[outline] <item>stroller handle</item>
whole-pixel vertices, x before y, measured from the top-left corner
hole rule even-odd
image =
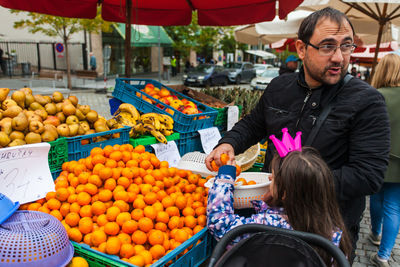
[[[228,244],[237,237],[244,234],[253,233],[263,232],[288,235],[293,237],[298,238],[308,243],[308,244],[317,246],[323,249],[329,253],[337,262],[339,267],[351,267],[347,259],[341,250],[330,241],[322,236],[316,234],[299,231],[285,229],[274,227],[269,226],[261,224],[246,224],[234,228],[227,233],[217,244],[211,256],[208,267],[213,267],[224,252]]]

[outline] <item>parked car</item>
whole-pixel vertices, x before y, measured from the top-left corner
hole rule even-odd
[[[279,68],[270,68],[268,69],[262,73],[260,77],[257,77],[252,80],[250,84],[251,88],[254,89],[261,90],[265,90],[273,78],[279,76]]]
[[[257,77],[261,76],[262,73],[269,68],[273,68],[273,65],[269,64],[254,64],[254,69],[255,67]]]
[[[229,81],[233,83],[239,84],[243,81],[245,81],[250,82],[255,76],[256,78],[256,71],[252,63],[246,62],[233,62],[231,63],[227,63],[225,66],[226,70],[227,68],[229,72]]]
[[[201,86],[220,85],[227,85],[229,80],[228,77],[228,71],[222,66],[210,64],[201,64],[196,67],[192,69],[186,74],[183,75],[183,81],[185,85],[197,85]]]

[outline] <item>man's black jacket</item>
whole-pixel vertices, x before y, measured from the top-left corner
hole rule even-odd
[[[346,225],[350,226],[357,223],[365,207],[365,196],[375,193],[380,189],[388,162],[390,143],[390,129],[388,116],[383,96],[376,89],[359,79],[352,79],[343,87],[343,79],[336,85],[324,85],[310,90],[305,82],[303,68],[299,73],[287,74],[273,79],[253,111],[241,120],[218,143],[228,143],[233,146],[236,154],[244,152],[248,147],[273,134],[278,138],[282,137],[281,129],[287,127],[293,137],[297,131],[302,131],[302,143],[304,144],[321,111],[333,97],[337,94],[336,102],[314,141],[312,146],[318,149],[324,159],[333,171],[335,180],[337,196]],[[274,152],[273,146],[270,141],[263,170],[267,172]]]

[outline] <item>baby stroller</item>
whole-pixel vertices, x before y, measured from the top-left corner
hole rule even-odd
[[[284,229],[258,224],[247,224],[235,228],[228,232],[217,244],[211,256],[208,267],[259,267],[263,266],[278,267],[314,267],[326,266],[321,258],[311,245],[319,247],[323,249],[335,259],[340,267],[350,267],[349,262],[341,250],[328,240],[318,235],[304,232]],[[233,246],[229,251],[225,252],[226,246],[237,237],[251,233],[257,233],[243,240]]]

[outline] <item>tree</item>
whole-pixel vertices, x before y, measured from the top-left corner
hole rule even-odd
[[[98,10],[98,14],[95,19],[81,19],[60,17],[30,12],[27,15],[28,19],[21,20],[14,23],[14,28],[28,28],[29,32],[34,33],[40,32],[48,36],[53,37],[59,36],[63,41],[65,48],[67,71],[68,88],[72,90],[71,75],[71,70],[69,54],[68,43],[72,35],[75,33],[85,30],[89,32],[98,32],[101,30],[107,31],[110,27],[109,23],[103,21],[100,15],[100,10]],[[11,13],[19,13],[23,11],[11,10]]]

